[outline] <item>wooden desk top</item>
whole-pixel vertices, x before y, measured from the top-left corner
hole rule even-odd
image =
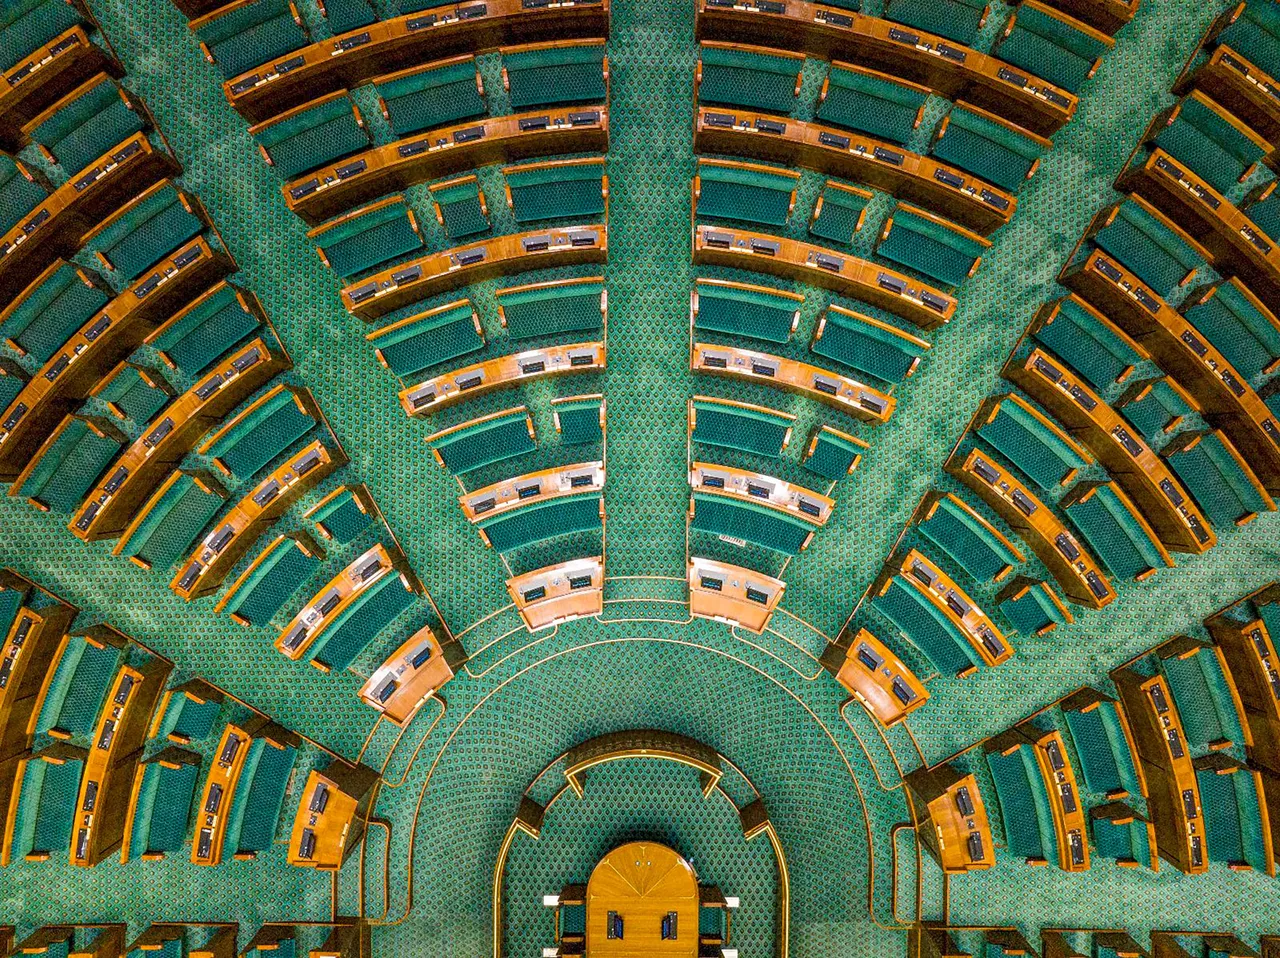
[[[911,548],[894,567],[890,566],[886,571],[900,576],[927,599],[932,606],[936,609],[962,633],[987,666],[993,667],[1011,658],[1013,653],[1004,635],[991,618],[955,582],[924,554]]]
[[[701,224],[695,227],[694,262],[769,273],[817,286],[870,303],[926,329],[948,322],[954,314],[957,304],[954,297],[887,267],[836,251],[784,237]]]
[[[506,583],[508,591],[527,628],[534,631],[580,618],[596,616],[602,613],[604,572],[602,555],[588,558],[571,560],[542,568],[508,579]]]
[[[299,611],[274,642],[278,651],[293,661],[300,660],[326,629],[368,588],[395,571],[395,564],[384,545],[379,543],[358,557],[340,572]]]
[[[1082,266],[1063,275],[1062,282],[1107,311],[1108,315],[1146,347],[1163,369],[1178,380],[1196,398],[1210,418],[1236,445],[1268,493],[1280,493],[1280,424],[1258,394],[1186,318],[1172,308],[1114,260],[1098,249],[1092,252]]]
[[[199,379],[191,389],[160,412],[144,432],[117,459],[104,478],[92,490],[68,526],[77,537],[90,542],[111,537],[124,530],[137,508],[150,494],[166,467],[182,459],[220,418],[278,372],[290,366],[287,359],[272,352],[266,341],[260,338],[246,344]]]
[[[710,491],[748,502],[763,504],[792,514],[806,522],[822,526],[828,522],[836,502],[828,496],[764,474],[742,469],[696,461],[690,466],[689,481],[694,490]]]
[[[27,749],[31,741],[30,733],[43,700],[43,688],[48,680],[65,633],[76,614],[70,606],[54,605],[37,611],[24,603],[19,609],[0,648],[0,760],[5,760]]]
[[[886,646],[868,630],[860,627],[854,636],[843,661],[835,672],[835,678],[847,691],[865,705],[869,712],[886,727],[899,723],[928,700],[929,694],[924,685],[908,667]]]
[[[468,658],[457,641],[442,646],[429,626],[425,626],[409,638],[372,674],[359,691],[360,700],[399,726],[406,727],[428,697],[450,681]]]
[[[1236,684],[1253,743],[1249,754],[1251,759],[1276,774],[1280,774],[1280,659],[1275,642],[1262,618],[1241,622],[1221,615],[1205,621],[1209,630],[1225,657],[1229,667],[1229,673]]]
[[[101,72],[108,71],[117,76],[122,72],[119,65],[104,48],[91,42],[84,26],[76,25],[62,32],[38,48],[25,55],[3,74],[3,90],[0,94],[0,147],[14,154],[25,145],[26,139],[22,134],[22,127],[34,117],[80,84]]]
[[[786,586],[782,580],[742,567],[703,558],[690,557],[687,576],[691,614],[695,617],[708,619],[743,628],[757,635],[763,633],[783,596]]]
[[[208,594],[219,587],[236,564],[273,522],[319,482],[347,460],[341,453],[330,449],[320,440],[316,440],[280,465],[248,492],[194,549],[190,557],[178,569],[169,584],[171,589],[186,600]]]
[[[593,461],[568,466],[551,468],[503,480],[459,497],[460,506],[471,523],[487,520],[496,515],[522,507],[535,501],[543,502],[556,498],[603,490],[606,477],[603,461]]]
[[[498,276],[536,269],[606,262],[608,249],[607,228],[603,223],[582,226],[560,227],[495,237],[418,258],[385,270],[343,288],[341,295],[344,307],[359,318],[370,321],[398,308],[456,288]]]
[[[1199,89],[1227,107],[1234,115],[1255,131],[1274,144],[1280,139],[1280,82],[1229,45],[1219,45],[1208,59],[1188,76],[1184,75],[1174,87],[1174,92],[1180,96],[1192,89]]]
[[[360,799],[345,793],[336,782],[313,769],[308,776],[294,816],[288,848],[288,862],[294,866],[333,870],[341,866],[347,839]]]
[[[1038,767],[1048,793],[1059,854],[1059,867],[1065,871],[1084,871],[1090,868],[1089,836],[1075,773],[1061,733],[1055,729],[1044,731],[1028,724],[1018,728],[1034,749]]]
[[[1014,68],[1001,60],[946,39],[892,21],[802,0],[775,0],[767,4],[754,0],[698,0],[697,27],[699,37],[771,45],[824,58],[846,59],[928,87],[947,97],[961,96],[1036,133],[1049,136],[1073,118],[1079,99],[1068,91]]]
[[[1072,601],[1095,609],[1103,607],[1114,600],[1115,594],[1097,561],[1088,553],[1060,519],[1024,484],[977,450],[973,450],[961,461],[954,459],[947,466],[948,471],[972,490],[1018,532],[1049,570]]]
[[[418,134],[357,154],[285,183],[282,189],[287,206],[313,226],[362,202],[432,180],[485,166],[515,160],[572,153],[604,153],[609,145],[609,114],[604,106],[567,106],[497,117],[481,118]]]
[[[962,874],[968,871],[990,868],[994,863],[994,844],[985,803],[976,779],[972,774],[964,774],[948,765],[915,773],[907,780],[913,800],[920,799],[933,829],[922,836],[946,874]]]
[[[591,958],[652,958],[659,955],[677,958],[697,958],[699,951],[699,915],[700,901],[697,875],[692,866],[668,847],[650,842],[633,842],[616,848],[603,858],[593,871],[587,886],[585,954]],[[609,916],[615,913],[623,921],[622,938],[609,938],[607,924]],[[674,939],[662,939],[663,920],[673,911],[675,915]]]
[[[521,0],[485,0],[394,17],[314,43],[224,82],[223,90],[233,108],[255,123],[316,96],[339,89],[352,89],[380,74],[435,58],[492,49],[507,44],[574,37],[608,36],[610,0],[561,0],[553,5],[527,7]],[[217,10],[203,20],[218,16]]]
[[[956,168],[862,133],[791,118],[729,108],[699,106],[695,116],[694,150],[700,152],[743,155],[810,169],[855,181],[927,206],[984,235],[1008,223],[1018,203],[1015,196]]]
[[[513,387],[527,380],[573,373],[598,372],[605,368],[607,360],[605,342],[584,342],[538,348],[493,358],[433,377],[400,391],[399,396],[402,407],[408,416],[426,416],[466,398],[500,389]]]
[[[214,866],[221,863],[227,822],[252,739],[251,733],[243,728],[228,723],[221,736],[205,781],[197,814],[197,835],[191,850],[191,859],[194,864]]]
[[[1140,434],[1081,378],[1067,371],[1058,360],[1037,347],[1021,362],[1010,359],[1002,373],[1048,409],[1074,435],[1082,440],[1131,498],[1166,547],[1191,554],[1205,552],[1217,542],[1209,522],[1171,469],[1147,444]]]
[[[732,378],[737,377],[745,378],[801,395],[841,410],[863,421],[877,423],[887,422],[896,407],[896,399],[888,393],[848,376],[806,363],[744,348],[695,342],[692,347],[690,368],[695,372],[704,372]]]

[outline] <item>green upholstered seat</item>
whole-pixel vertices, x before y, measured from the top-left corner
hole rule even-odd
[[[914,645],[921,651],[941,674],[951,676],[981,666],[982,661],[953,623],[913,586],[908,583],[899,575],[889,580],[887,589],[872,601],[873,608],[884,616]]]
[[[190,818],[191,808],[200,777],[200,764],[176,764],[171,768],[152,760],[144,765],[132,829],[129,852],[131,859],[146,854],[176,854],[184,849]]]
[[[178,472],[175,481],[153,498],[142,510],[143,520],[124,543],[120,554],[143,561],[153,570],[165,570],[186,556],[204,528],[226,500],[198,483],[190,473]]]
[[[930,515],[919,524],[920,531],[968,574],[978,582],[988,582],[1008,573],[1011,567],[1023,561],[1023,557],[993,532],[991,528],[961,500],[945,496],[937,500]]]
[[[995,49],[995,55],[1013,65],[1072,93],[1079,93],[1082,86],[1090,77],[1098,59],[1110,49],[1114,42],[1090,31],[1081,23],[1064,14],[1045,8],[1022,4],[1017,10],[1007,33]]]
[[[80,271],[69,263],[61,263],[34,282],[15,302],[1,328],[5,337],[37,362],[44,363],[79,329],[107,304],[108,296],[99,286],[86,284]]]
[[[274,388],[255,401],[221,429],[200,451],[214,459],[233,476],[242,481],[248,480],[316,425],[316,419],[301,405],[293,390]]]
[[[478,524],[495,550],[503,553],[561,536],[602,529],[602,496],[597,492],[579,494],[553,499],[495,515]]]
[[[571,103],[575,104],[601,102],[607,98],[607,87],[604,74],[605,43],[575,43],[538,49],[505,51],[503,55],[504,69],[508,84],[512,108],[517,111],[544,104]]]
[[[1125,792],[1138,797],[1143,792],[1136,765],[1137,759],[1126,735],[1119,707],[1114,700],[1104,698],[1090,711],[1064,709],[1067,727],[1079,761],[1079,767],[1089,791],[1109,795]]]
[[[259,65],[276,59],[304,45],[307,41],[307,34],[294,19],[288,0],[258,0],[213,16],[194,29],[197,36],[209,52],[224,78],[230,79]]]
[[[323,6],[330,31],[335,35],[362,28],[377,21],[377,14],[367,0],[323,0]]]
[[[1034,329],[1033,336],[1088,381],[1095,390],[1102,392],[1113,384],[1121,381],[1147,357],[1131,339],[1108,320],[1072,296],[1060,301],[1051,319]]]
[[[249,576],[238,584],[234,593],[229,593],[224,611],[238,616],[256,626],[265,625],[271,618],[319,568],[321,558],[303,552],[295,539],[282,536],[269,545],[258,558]]]
[[[76,815],[80,776],[84,764],[82,758],[69,756],[61,764],[42,760],[37,756],[29,761],[22,781],[11,848],[14,856],[19,861],[28,854],[48,854],[52,858],[65,858],[68,852]]]
[[[899,382],[913,371],[929,345],[926,341],[869,317],[837,307],[831,307],[825,315],[810,347],[815,354],[834,360],[859,372],[887,382]]]
[[[855,469],[866,449],[866,444],[825,424],[814,431],[801,464],[808,470],[833,481],[841,480]]]
[[[885,17],[944,37],[963,44],[972,45],[985,17],[987,8],[985,0],[887,0],[885,11]]]
[[[20,489],[21,495],[36,500],[55,513],[69,513],[78,507],[103,472],[124,446],[124,435],[98,424],[96,429],[80,416],[68,416],[43,447],[42,451]]]
[[[1195,410],[1186,394],[1173,384],[1169,377],[1165,376],[1153,380],[1136,383],[1121,397],[1116,406],[1126,420],[1138,430],[1149,443],[1157,443],[1164,434],[1184,418],[1192,414]]]
[[[1274,78],[1280,76],[1280,10],[1267,0],[1248,0],[1239,16],[1219,34],[1218,42],[1229,46]]]
[[[83,22],[79,9],[64,0],[7,0],[0,8],[0,72],[6,73],[21,62],[23,57],[49,42],[65,31]]]
[[[220,285],[162,328],[150,342],[172,365],[193,376],[202,372],[220,357],[258,328],[260,319],[242,305],[233,287]]]
[[[526,410],[520,408],[495,417],[469,423],[462,428],[433,440],[433,447],[445,467],[454,473],[462,474],[530,452],[535,448],[535,440],[530,434]]]
[[[1263,808],[1264,799],[1255,777],[1244,766],[1224,756],[1212,756],[1196,762],[1196,778],[1205,820],[1204,828],[1209,861],[1236,865],[1246,865],[1268,874],[1273,870],[1273,861],[1269,848],[1270,838]]]
[[[1073,472],[1086,468],[1091,463],[1061,428],[1035,415],[1030,405],[1014,396],[1006,396],[1000,403],[993,417],[978,429],[978,435],[1043,489],[1050,489],[1067,481]]]
[[[12,158],[0,154],[0,235],[6,233],[17,224],[47,196],[46,192],[37,181],[24,174],[24,167],[20,167]]]
[[[945,128],[934,142],[931,153],[944,162],[957,166],[1008,191],[1016,191],[1033,171],[1044,148],[1043,144],[1031,134],[957,103],[948,114]]]
[[[42,734],[57,730],[69,736],[83,738],[92,732],[120,662],[121,650],[115,646],[90,642],[82,635],[71,635],[57,663],[35,725],[35,731]]]
[[[202,741],[212,734],[214,723],[220,713],[222,706],[217,700],[199,700],[186,693],[175,689],[157,725],[154,737],[161,738],[173,737],[185,741]]]
[[[483,195],[474,175],[461,180],[430,187],[430,195],[436,206],[438,218],[447,238],[454,239],[475,235],[489,230],[490,224]]]
[[[599,396],[582,396],[552,401],[556,424],[562,442],[568,445],[578,445],[601,442],[604,436],[603,419],[603,399]]]
[[[1140,198],[1131,196],[1116,207],[1112,221],[1093,236],[1095,243],[1136,275],[1159,296],[1166,297],[1172,289],[1187,280],[1206,263],[1190,239],[1171,221]]]
[[[1020,858],[1058,861],[1057,840],[1044,781],[1040,773],[1033,747],[1029,743],[1021,745],[1005,756],[995,751],[987,754],[987,763],[996,787],[1007,850]]]
[[[262,147],[280,177],[288,179],[365,148],[370,141],[346,92],[337,94],[324,97],[299,111],[251,128],[255,140]]]
[[[0,363],[0,410],[6,409],[20,393],[27,381],[27,376],[16,363],[11,365],[7,362]]]
[[[129,137],[143,129],[143,119],[122,96],[118,83],[105,75],[99,75],[59,101],[56,111],[31,131],[31,139],[45,149],[71,178],[76,174]]]
[[[760,547],[785,555],[796,555],[804,548],[816,527],[794,515],[775,509],[719,495],[695,493],[693,497],[694,511],[691,528],[696,531],[739,539]]]
[[[810,224],[810,233],[821,238],[844,244],[851,243],[855,234],[862,226],[865,208],[874,195],[869,191],[858,188],[840,186],[829,181],[824,188]]]
[[[402,14],[417,12],[425,10],[455,5],[456,0],[397,0],[396,6]]]
[[[750,337],[773,343],[787,342],[795,325],[803,299],[797,295],[755,286],[701,279],[696,281],[697,309],[694,325],[697,330]]]
[[[487,108],[476,81],[477,71],[475,58],[468,57],[404,71],[374,80],[376,88],[382,101],[384,113],[397,137],[405,137],[433,127],[444,126],[484,114]]]
[[[413,603],[413,593],[405,589],[399,575],[393,571],[367,589],[339,615],[309,651],[313,659],[334,671],[343,671],[398,615]]]
[[[892,213],[876,251],[880,256],[913,270],[948,286],[955,286],[964,281],[977,266],[990,243],[958,226],[950,224],[915,208],[899,203]]]
[[[186,208],[177,189],[170,182],[148,193],[139,203],[132,204],[94,236],[92,246],[124,280],[131,282],[160,260],[203,231],[205,221]]]
[[[468,299],[426,313],[413,316],[367,335],[367,339],[375,348],[382,362],[397,376],[406,377],[412,376],[430,367],[481,349],[485,342],[475,322],[473,307]]]
[[[773,171],[755,166],[726,161],[703,160],[699,160],[697,170],[700,186],[696,211],[697,215],[723,218],[765,225],[780,226],[786,224],[800,174],[782,170]]]
[[[1240,205],[1241,210],[1246,214],[1255,226],[1265,233],[1267,237],[1274,239],[1280,236],[1280,194],[1275,190],[1276,181],[1272,180],[1262,188],[1253,191]]]
[[[514,219],[519,223],[555,218],[586,218],[597,217],[605,213],[604,179],[605,161],[601,158],[582,161],[570,161],[509,168],[504,170]]]
[[[1043,581],[1030,579],[1023,581],[1016,580],[1000,591],[996,598],[996,604],[1014,631],[1025,636],[1039,635],[1071,621],[1050,585]]]
[[[1280,360],[1280,325],[1273,314],[1254,297],[1237,278],[1213,287],[1210,294],[1185,310],[1184,314],[1200,333],[1205,336],[1238,373],[1252,379]]]
[[[929,95],[927,90],[868,69],[844,63],[834,63],[829,73],[824,94],[816,112],[816,118],[823,122],[866,133],[873,137],[901,144],[907,142],[920,122],[924,105]]]
[[[693,441],[777,458],[787,443],[794,417],[771,410],[744,407],[733,403],[695,397],[692,404],[695,427],[692,435]]]
[[[1066,512],[1091,550],[1116,577],[1134,579],[1171,564],[1152,536],[1149,526],[1142,522],[1129,500],[1117,492],[1111,482],[1096,486],[1093,496],[1066,506]]]
[[[604,284],[598,280],[579,281],[567,280],[499,290],[495,293],[504,326],[511,337],[517,340],[571,333],[592,333],[602,329]]]
[[[802,58],[785,57],[762,52],[703,44],[700,51],[701,75],[698,96],[702,102],[735,106],[783,114],[790,113],[795,103],[797,78],[803,64]]]
[[[351,213],[311,231],[308,236],[321,251],[335,273],[345,279],[374,268],[421,248],[422,240],[404,197],[397,198],[381,201]]]
[[[227,857],[237,854],[257,853],[269,849],[274,842],[285,794],[296,757],[296,749],[290,746],[281,748],[265,739],[253,739],[228,816],[228,823],[224,837],[223,854]]]
[[[1200,646],[1198,652],[1184,657],[1169,656],[1160,658],[1160,668],[1168,684],[1180,717],[1188,744],[1192,746],[1210,746],[1225,743],[1244,743],[1244,734],[1231,690],[1230,680],[1225,673],[1221,662],[1211,646]]]
[[[1152,868],[1156,860],[1147,821],[1136,815],[1131,821],[1119,821],[1100,816],[1094,817],[1092,821],[1092,832],[1097,855],[1121,862],[1135,862],[1143,867]]]
[[[373,521],[373,517],[362,504],[352,488],[343,488],[335,494],[328,497],[307,514],[307,518],[327,537],[344,544],[352,541]]]
[[[1189,167],[1193,172],[1219,192],[1226,194],[1268,151],[1231,122],[1226,111],[1196,90],[1180,102],[1173,117],[1154,137],[1155,144]]]
[[[140,424],[148,422],[170,399],[170,393],[156,384],[164,382],[149,372],[145,374],[137,365],[123,363],[95,392],[95,397],[110,404],[113,411]]]
[[[1200,434],[1200,441],[1194,445],[1177,448],[1166,454],[1167,460],[1213,525],[1222,529],[1262,511],[1270,511],[1275,507],[1257,488],[1245,462],[1226,437],[1215,430]]]

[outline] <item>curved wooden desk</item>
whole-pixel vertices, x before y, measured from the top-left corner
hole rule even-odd
[[[95,75],[105,72],[118,77],[123,71],[112,55],[103,47],[91,42],[84,26],[76,25],[64,31],[22,58],[4,74],[0,100],[0,148],[14,154],[26,144],[21,128],[49,106]]]
[[[1060,868],[1067,872],[1088,870],[1090,866],[1089,839],[1086,819],[1074,770],[1061,733],[1056,729],[1044,731],[1027,722],[1016,730],[1033,746],[1040,774],[1046,785],[1058,847]]]
[[[699,930],[700,894],[697,875],[692,866],[667,846],[649,842],[633,842],[616,847],[595,866],[587,886],[585,898],[585,954],[594,958],[643,958],[660,955],[676,958],[696,958],[701,953]]]
[[[490,238],[408,261],[343,288],[341,296],[344,307],[359,318],[370,321],[398,308],[459,287],[496,277],[531,270],[605,262],[607,258],[607,229],[604,223],[571,227],[558,227]]]
[[[191,859],[195,864],[212,866],[220,863],[227,822],[248,752],[252,736],[246,729],[228,724],[221,735],[211,767],[207,773],[197,814],[198,823],[196,840],[192,842]]]
[[[953,580],[925,555],[917,550],[911,548],[896,565],[885,568],[885,581],[891,575],[899,575],[915,589],[961,633],[987,666],[994,667],[1011,658],[1014,654],[1001,631],[990,617]]]
[[[840,252],[779,236],[700,224],[695,227],[694,262],[768,273],[821,287],[875,305],[926,329],[948,322],[954,314],[957,306],[955,298],[893,269]]]
[[[689,481],[692,488],[716,492],[745,502],[762,503],[787,511],[809,523],[825,526],[835,506],[835,501],[829,497],[767,475],[742,469],[694,461],[690,467]]]
[[[997,58],[903,24],[834,7],[795,0],[697,0],[697,29],[699,38],[762,44],[822,57],[845,59],[924,85],[949,98],[961,97],[1039,134],[1049,136],[1073,118],[1079,101],[1075,95],[1015,68]]]
[[[985,235],[1008,223],[1017,207],[1016,197],[961,170],[865,134],[801,120],[727,108],[699,106],[695,118],[694,150],[698,152],[748,156],[851,179],[927,207]]]
[[[425,626],[407,640],[372,674],[359,691],[360,700],[399,726],[406,727],[427,698],[449,682],[468,659],[462,645],[455,640],[441,645],[430,626]]]
[[[528,630],[535,631],[577,619],[601,615],[603,607],[603,556],[568,561],[545,567],[508,579],[505,585]]]
[[[976,778],[970,774],[964,774],[948,764],[929,769],[921,769],[906,776],[907,793],[922,825],[919,836],[947,874],[957,874],[990,868],[994,863],[994,844],[987,811]]]
[[[25,603],[31,584],[6,571],[0,574],[4,591],[19,591],[24,599],[0,647],[0,762],[7,761],[29,748],[36,718],[43,703],[45,687],[50,678],[65,635],[78,611],[69,605],[57,604],[35,610]]]
[[[558,0],[554,3],[542,3],[537,0],[481,0],[403,15],[320,40],[224,82],[223,90],[233,108],[251,122],[259,122],[310,99],[340,89],[353,89],[374,77],[404,67],[457,54],[490,50],[503,45],[576,37],[606,37],[609,31],[609,0]]]
[[[349,794],[338,781],[312,768],[307,778],[294,816],[288,847],[288,861],[292,866],[334,870],[339,868],[348,850],[353,849],[363,831],[363,823],[356,815],[362,796]]]
[[[395,571],[395,564],[384,545],[379,543],[355,559],[312,598],[294,617],[274,642],[276,649],[292,661],[300,660],[321,635],[368,588]]]
[[[888,728],[899,723],[928,700],[929,694],[923,683],[893,652],[868,630],[859,627],[843,657],[832,660],[824,654],[823,663],[843,688],[862,703],[875,718]],[[838,651],[838,645],[830,648]]]
[[[503,480],[460,497],[459,502],[469,521],[476,523],[507,511],[521,508],[533,501],[544,502],[556,498],[590,492],[600,492],[604,489],[606,475],[603,461],[594,461],[569,466],[557,467]]]
[[[787,584],[781,580],[747,568],[691,556],[687,570],[690,610],[694,617],[703,618],[746,629],[757,635],[763,633],[783,596]]]

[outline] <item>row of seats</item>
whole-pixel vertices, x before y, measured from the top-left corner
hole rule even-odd
[[[89,954],[104,958],[141,958],[146,955],[170,958],[204,955],[214,958],[234,958],[238,954],[259,956],[266,952],[289,958],[310,953],[332,955],[336,958],[355,958],[369,951],[369,925],[361,919],[337,917],[330,923],[306,923],[301,925],[266,922],[251,936],[249,949],[240,952],[237,923],[204,920],[187,923],[180,921],[157,922],[141,927],[136,937],[128,937],[127,923],[89,918],[84,923],[38,926],[23,938],[17,936],[13,925],[2,926],[3,944],[9,952],[36,955],[46,958],[67,958],[71,955]]]

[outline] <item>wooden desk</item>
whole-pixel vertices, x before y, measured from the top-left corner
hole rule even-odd
[[[1025,555],[1002,531],[984,517],[964,500],[953,494],[935,490],[928,493],[912,518],[912,524],[920,525],[932,518],[944,500],[948,501],[949,506],[961,513],[970,521],[977,524],[1004,547],[1017,563],[1025,562]],[[1015,564],[1007,563],[990,581],[997,583],[1004,581],[1014,570]],[[1070,621],[1070,613],[1063,608],[1064,613]]]
[[[512,510],[522,508],[534,501],[544,502],[557,498],[589,492],[603,492],[606,475],[603,461],[594,461],[552,468],[503,480],[459,497],[461,507],[468,520],[474,524]]]
[[[690,368],[695,372],[703,372],[730,378],[745,378],[798,394],[841,410],[863,421],[877,423],[887,422],[896,407],[896,399],[889,394],[857,380],[810,364],[739,347],[713,345],[695,342],[692,346]]]
[[[563,562],[510,578],[506,583],[508,591],[525,625],[531,632],[581,618],[598,616],[602,613],[604,572],[602,555]]]
[[[67,527],[85,542],[116,537],[128,524],[138,507],[145,501],[168,468],[183,459],[217,421],[278,372],[289,367],[289,360],[272,352],[265,340],[257,338],[216,365],[215,370],[202,377],[189,391],[166,407],[139,437],[116,460],[105,478],[96,485]]]
[[[450,290],[496,277],[530,270],[607,262],[607,228],[603,223],[583,226],[558,227],[491,238],[418,258],[385,270],[343,288],[341,295],[344,307],[359,318],[370,321],[400,307]]]
[[[1225,106],[1235,116],[1256,132],[1274,144],[1280,141],[1280,83],[1233,48],[1224,45],[1217,47],[1207,61],[1190,74],[1180,78],[1173,91],[1180,97],[1194,88],[1204,92]]]
[[[1274,415],[1250,385],[1186,319],[1101,250],[1094,250],[1081,266],[1062,275],[1061,281],[1106,311],[1111,318],[1143,344],[1164,370],[1177,379],[1201,404],[1210,423],[1220,428],[1238,449],[1269,494],[1280,494],[1280,428]]]
[[[1049,136],[1073,118],[1079,99],[1069,92],[1015,68],[996,58],[934,35],[892,21],[801,0],[750,0],[697,0],[697,29],[699,38],[770,45],[827,59],[845,59],[924,85],[949,98],[961,97],[1041,135]]]
[[[971,489],[1008,524],[1018,532],[1053,575],[1071,601],[1099,610],[1114,600],[1115,594],[1096,560],[1088,553],[1060,519],[1024,484],[977,450],[971,450],[963,461],[952,459],[947,466],[948,471]]]
[[[9,760],[27,749],[31,743],[31,733],[43,699],[42,690],[49,679],[64,636],[76,614],[75,608],[61,604],[51,605],[37,610],[25,604],[20,607],[0,647],[0,762]],[[6,575],[5,590],[27,590],[15,576]]]
[[[849,179],[927,206],[984,235],[1008,223],[1018,203],[1015,196],[933,158],[860,133],[791,118],[727,108],[699,106],[695,116],[694,150],[698,152],[749,156]]]
[[[607,359],[605,342],[585,342],[539,348],[490,359],[430,378],[400,391],[399,396],[402,407],[409,416],[426,416],[466,398],[505,388],[511,388],[525,381],[573,373],[598,372],[605,368]]]
[[[402,728],[407,726],[427,699],[450,681],[467,660],[465,650],[456,640],[441,645],[430,626],[425,626],[407,640],[369,677],[358,693],[362,701]]]
[[[784,594],[786,583],[779,579],[742,567],[703,558],[690,557],[687,574],[691,615],[746,629],[756,635],[763,633]]]
[[[1021,363],[1011,358],[1002,373],[1048,409],[1075,436],[1081,439],[1132,499],[1163,544],[1174,551],[1202,553],[1216,544],[1216,537],[1208,521],[1167,464],[1147,444],[1139,432],[1089,387],[1085,380],[1066,371],[1065,367],[1042,349],[1035,348]]]
[[[785,511],[804,521],[822,527],[828,522],[836,502],[827,496],[771,476],[739,468],[694,461],[690,467],[689,482],[692,489],[712,492],[750,503],[761,503],[776,509]]]
[[[1230,673],[1236,684],[1249,731],[1253,741],[1248,753],[1250,759],[1274,774],[1280,775],[1280,659],[1274,639],[1261,618],[1245,623],[1219,615],[1206,621],[1207,627],[1226,659]]]
[[[918,592],[963,635],[985,664],[990,667],[997,666],[1012,657],[1013,652],[1003,634],[990,617],[955,582],[924,554],[912,548],[895,565],[889,565],[881,575],[883,585],[887,586],[890,576],[898,575]],[[970,669],[962,674],[970,674]]]
[[[179,169],[178,164],[167,152],[157,150],[143,133],[138,133],[114,147],[86,169],[56,188],[17,224],[0,237],[0,283],[8,292],[0,297],[0,308],[9,303],[15,290],[21,290],[61,257],[70,257],[79,250],[87,233],[131,198]]]
[[[171,669],[170,663],[154,657],[140,669],[124,665],[116,676],[95,727],[79,789],[76,823],[69,852],[70,865],[93,867],[121,846],[126,824],[131,788],[155,707]]]
[[[1088,870],[1090,866],[1089,838],[1086,820],[1075,773],[1061,733],[1057,729],[1043,730],[1030,723],[1017,726],[1017,731],[1033,748],[1040,774],[1045,784],[1048,794],[1059,855],[1058,865],[1062,870],[1071,872]]]
[[[23,126],[49,106],[89,79],[104,71],[118,77],[123,72],[120,66],[104,48],[91,42],[84,27],[76,24],[25,56],[4,74],[3,90],[0,94],[0,148],[14,154],[25,145],[27,140],[22,131]]]
[[[694,262],[767,273],[827,289],[880,307],[923,328],[930,329],[949,321],[955,313],[957,304],[954,297],[889,268],[840,252],[778,236],[700,224],[695,227]]]
[[[845,656],[823,654],[823,663],[843,688],[862,703],[875,718],[887,727],[895,726],[928,700],[929,694],[923,683],[890,649],[868,630],[859,627],[847,650],[840,650],[839,646],[830,646],[827,652],[843,652]]]
[[[197,834],[191,850],[191,861],[198,865],[214,866],[221,863],[227,823],[251,743],[256,738],[266,738],[269,747],[285,748],[283,731],[265,718],[259,718],[244,726],[228,724],[221,736],[201,794],[201,803],[197,811]]]
[[[906,776],[907,793],[915,812],[919,837],[947,874],[958,874],[990,868],[994,863],[994,843],[983,798],[975,777],[947,764],[931,769],[922,768]]]
[[[317,96],[341,89],[352,89],[378,75],[438,58],[493,49],[505,45],[574,37],[607,37],[610,15],[609,0],[565,0],[541,6],[531,6],[519,0],[484,0],[399,16],[318,41],[224,82],[223,90],[233,108],[251,122],[259,122]]]
[[[0,476],[12,480],[30,460],[36,448],[73,407],[86,398],[101,381],[178,304],[228,270],[229,259],[213,250],[200,238],[168,258],[120,294],[86,322],[23,388],[0,417]]]
[[[288,848],[288,860],[291,865],[327,870],[336,870],[340,867],[347,851],[355,846],[359,838],[352,831],[354,825],[357,831],[363,831],[355,814],[361,798],[349,794],[334,780],[313,769],[308,776],[294,816]]]
[[[216,591],[243,556],[281,515],[324,478],[347,461],[340,451],[331,450],[320,440],[316,440],[280,465],[246,494],[196,547],[188,560],[181,565],[169,584],[172,590],[187,601]]]
[[[1149,792],[1148,809],[1155,828],[1160,855],[1180,870],[1192,874],[1202,873],[1208,869],[1208,854],[1204,844],[1203,817],[1198,786],[1182,725],[1166,681],[1161,674],[1148,678],[1129,669],[1119,669],[1111,675],[1130,721]]]
[[[292,661],[300,660],[326,629],[369,587],[395,571],[395,563],[384,546],[379,543],[354,560],[340,572],[299,611],[274,642],[275,648]]]
[[[699,954],[699,921],[700,899],[697,875],[692,866],[668,847],[650,842],[633,842],[614,849],[597,864],[587,885],[585,953],[590,958],[653,958],[660,955],[675,958],[696,958]],[[623,933],[617,937],[610,926],[615,917]]]
[[[287,206],[312,226],[363,202],[436,179],[493,164],[568,153],[604,153],[609,147],[609,117],[607,107],[571,106],[474,120],[419,134],[364,151],[286,183],[282,188]]]

